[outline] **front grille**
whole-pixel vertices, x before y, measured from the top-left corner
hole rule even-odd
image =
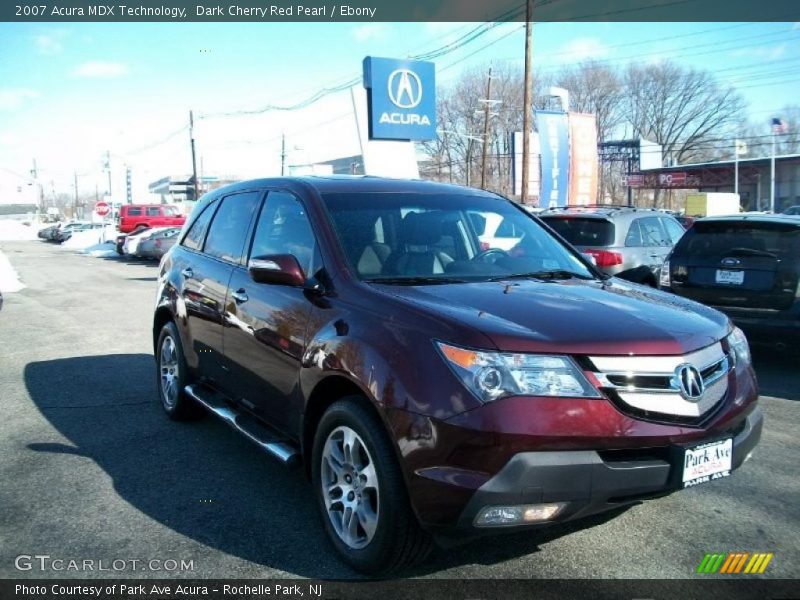
[[[662,422],[697,425],[707,420],[723,402],[728,390],[727,375],[732,367],[731,359],[723,352],[721,344],[717,343],[698,351],[680,356],[645,356],[641,357],[617,356],[589,357],[593,373],[600,383],[602,389],[621,411],[641,419]],[[677,369],[684,364],[691,365],[697,369],[704,383],[704,393],[697,401],[682,395]]]

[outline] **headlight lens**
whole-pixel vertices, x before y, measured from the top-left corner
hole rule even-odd
[[[567,356],[503,353],[489,352],[466,349],[437,342],[438,347],[446,361],[468,389],[484,402],[489,402],[505,396],[514,395],[523,395],[565,397],[585,397],[596,398],[600,397],[598,390],[590,383],[571,358]]]
[[[750,348],[744,332],[739,327],[735,327],[728,337],[728,344],[730,345],[734,359],[734,366],[741,364],[750,364],[751,360]]]

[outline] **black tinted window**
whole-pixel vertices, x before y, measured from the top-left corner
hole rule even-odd
[[[150,216],[155,217],[160,216],[160,208],[158,207],[149,207],[145,210],[147,211],[147,216]]]
[[[694,258],[717,260],[729,256],[762,256],[778,258],[788,263],[792,261],[800,261],[800,227],[779,224],[748,222],[706,222],[698,221],[686,234],[679,245],[679,255]]]
[[[129,208],[127,212],[127,216],[141,216],[142,212],[141,208]]]
[[[573,245],[578,246],[609,246],[613,244],[615,232],[615,226],[609,221],[604,219],[567,216],[542,216],[542,219],[560,235]]]
[[[204,248],[205,253],[229,262],[238,263],[242,262],[245,244],[252,221],[259,204],[261,192],[247,192],[228,196],[224,199],[211,224]]]
[[[321,266],[314,235],[304,207],[294,195],[284,192],[270,192],[258,220],[250,256],[254,258],[279,254],[290,254],[296,257],[305,274],[312,275]]]
[[[217,205],[217,200],[207,205],[202,212],[193,223],[186,235],[182,243],[186,247],[195,250],[201,250],[206,231],[213,215]]]

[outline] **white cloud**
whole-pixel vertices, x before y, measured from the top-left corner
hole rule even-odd
[[[785,42],[773,46],[741,48],[730,52],[730,55],[736,57],[743,57],[756,58],[768,61],[778,59],[785,55],[789,45]]]
[[[111,78],[126,75],[129,71],[127,65],[121,63],[101,61],[89,61],[78,66],[74,71],[74,75],[81,77],[94,78]]]
[[[384,23],[367,23],[353,28],[351,32],[355,40],[359,42],[366,42],[386,38],[389,30]]]
[[[40,94],[36,91],[28,88],[8,88],[6,89],[0,89],[0,110],[13,110],[22,106],[27,100],[31,100],[39,97]]]
[[[62,41],[63,35],[55,33],[56,34],[39,34],[34,37],[34,43],[40,54],[47,55],[51,55],[61,53],[63,49]]]
[[[610,53],[610,49],[598,39],[589,37],[585,37],[572,40],[563,46],[556,55],[560,62],[579,62],[587,60],[600,59],[606,58]]]

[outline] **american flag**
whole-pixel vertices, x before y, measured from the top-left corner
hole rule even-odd
[[[772,132],[774,135],[785,134],[789,131],[788,125],[783,119],[777,118],[772,118]]]

